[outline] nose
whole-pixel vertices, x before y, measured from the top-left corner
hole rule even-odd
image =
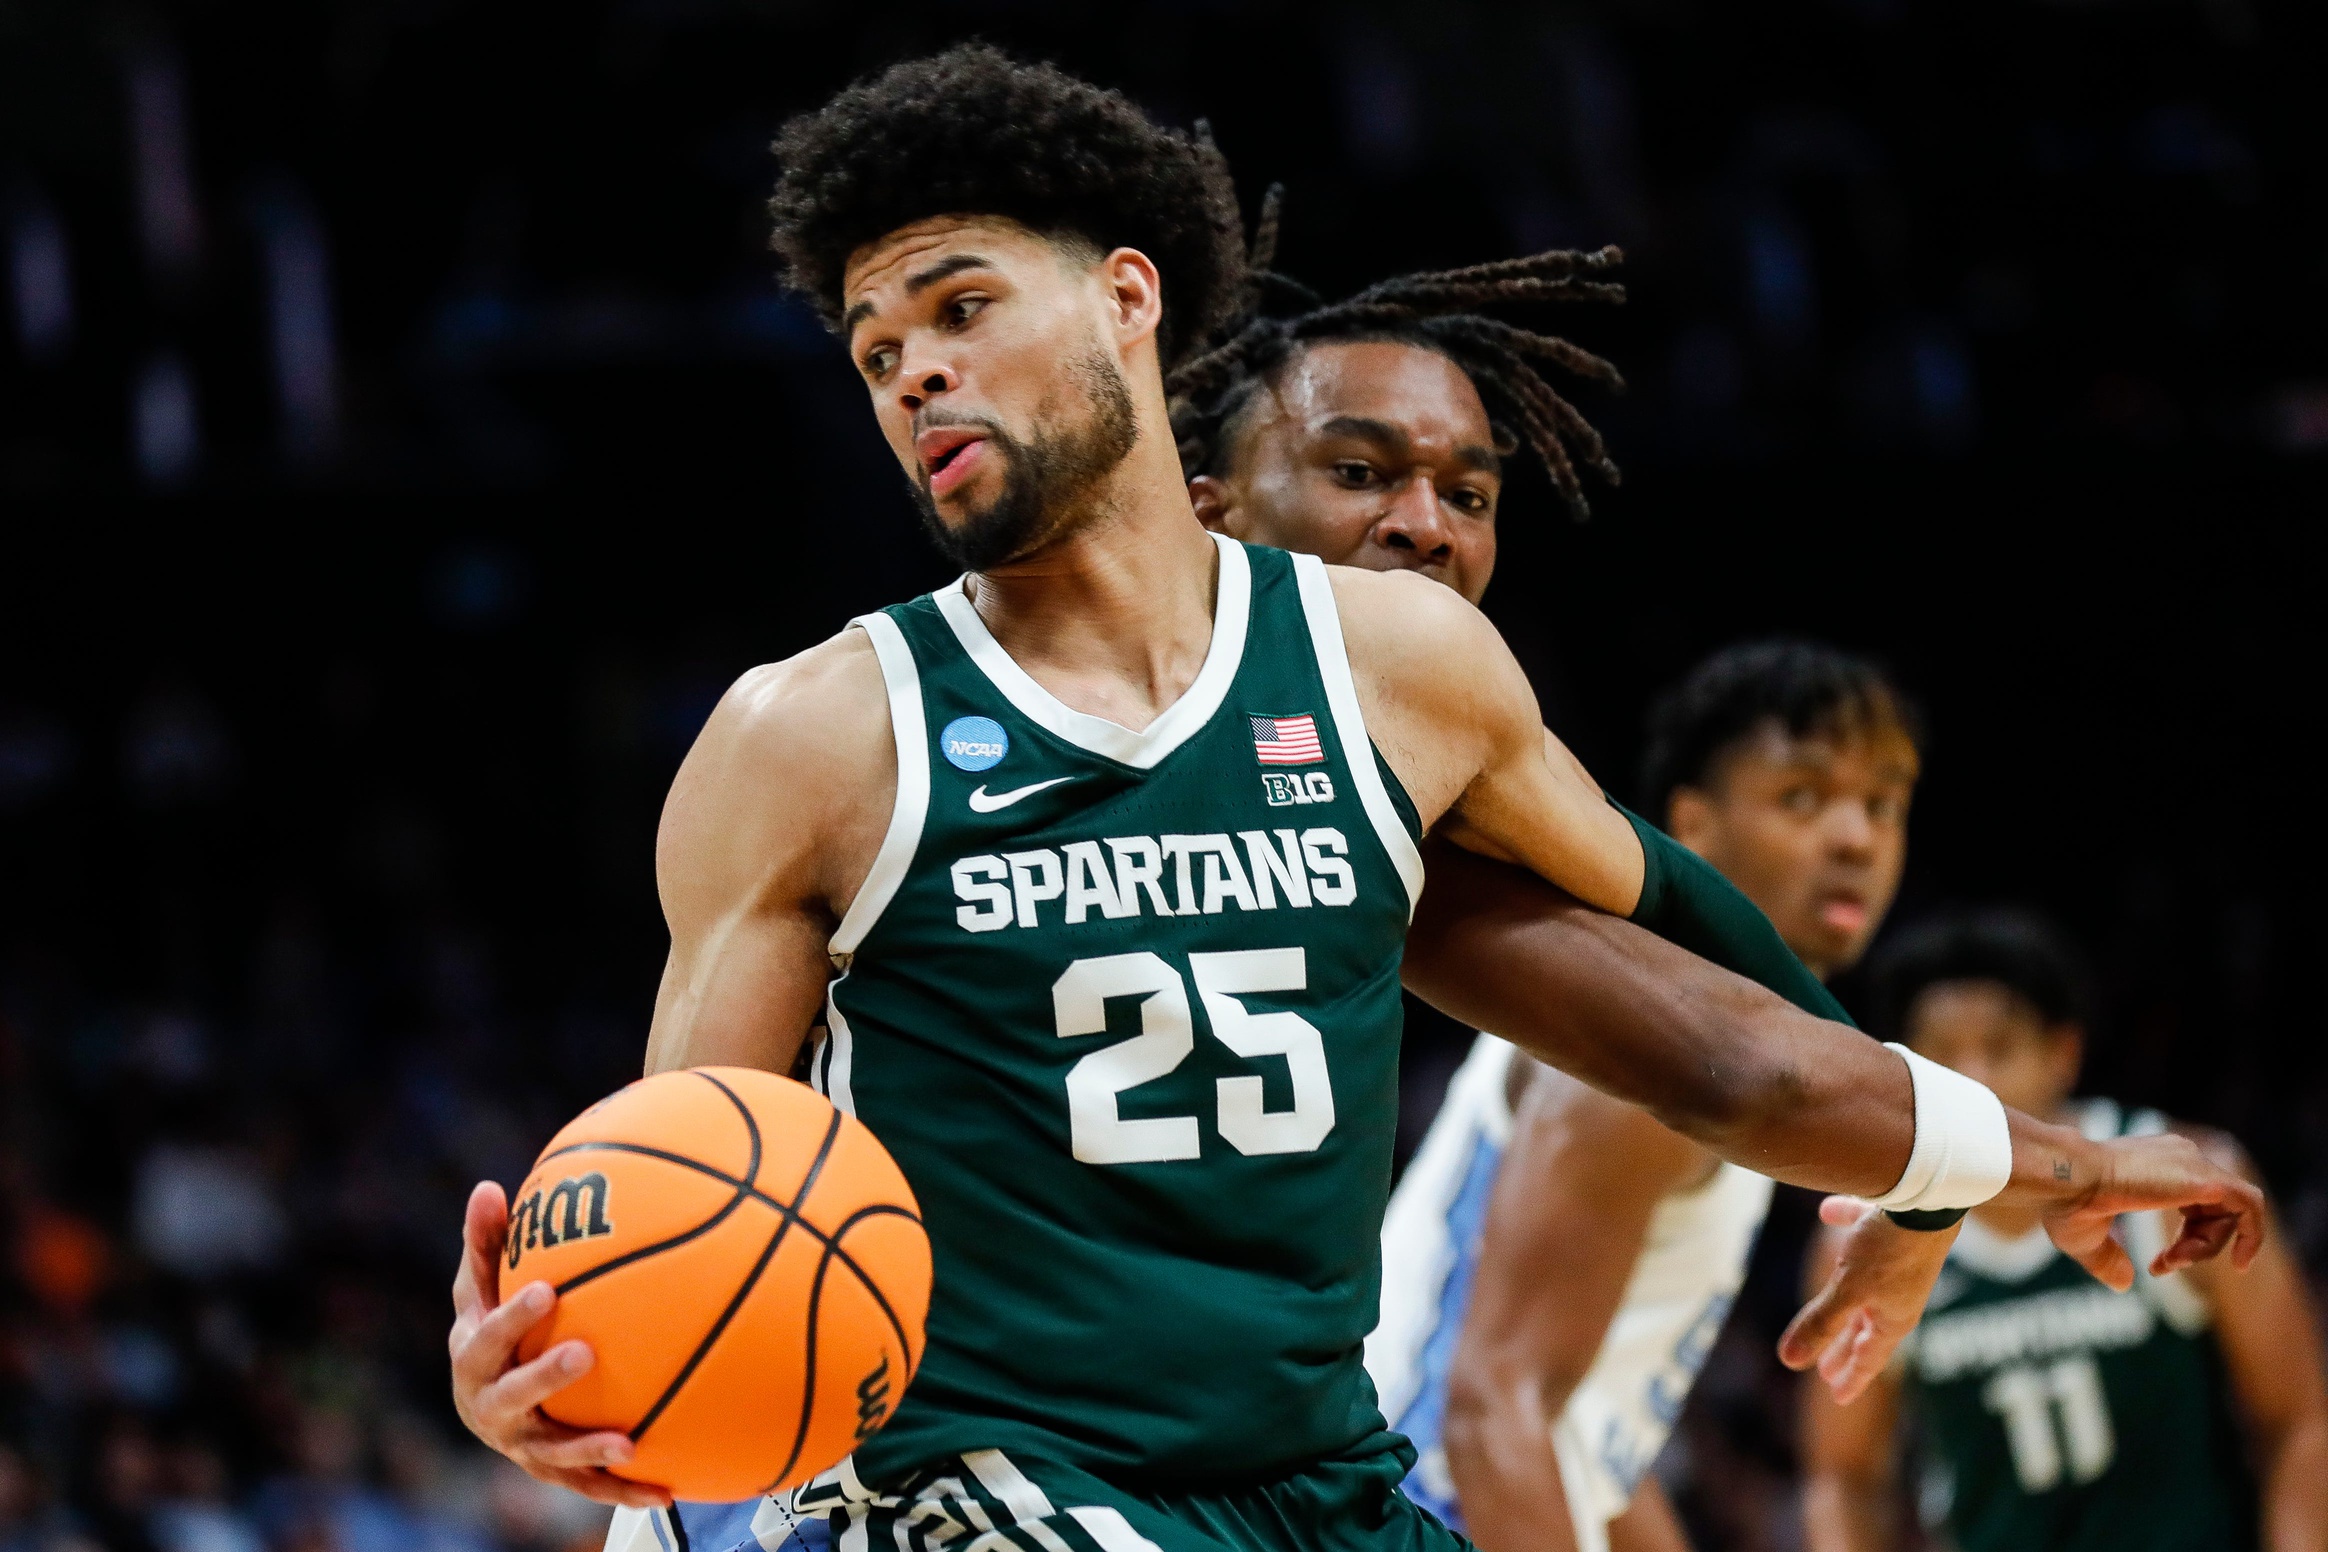
[[[1377,520],[1372,535],[1377,544],[1400,553],[1401,563],[1416,567],[1445,564],[1452,556],[1452,532],[1434,483],[1427,475],[1418,474],[1396,486],[1391,495],[1390,505]]]
[[[1874,824],[1863,802],[1848,797],[1829,803],[1826,828],[1830,847],[1839,855],[1855,860],[1863,860],[1872,856],[1874,849]]]
[[[902,370],[899,375],[898,402],[909,414],[917,412],[937,396],[958,387],[958,379],[950,366],[943,364],[909,364],[909,370]]]

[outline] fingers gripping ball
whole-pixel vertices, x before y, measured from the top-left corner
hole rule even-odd
[[[597,1364],[542,1409],[561,1424],[629,1433],[637,1453],[621,1474],[699,1501],[734,1501],[793,1486],[834,1465],[885,1422],[919,1365],[931,1284],[931,1254],[913,1194],[889,1154],[863,1125],[803,1085],[759,1070],[713,1067],[661,1074],[630,1085],[588,1110],[553,1137],[515,1198],[499,1278],[505,1295],[539,1279],[558,1288],[558,1306],[522,1343],[524,1360],[572,1337],[589,1342]]]

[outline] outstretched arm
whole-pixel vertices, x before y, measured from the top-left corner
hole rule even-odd
[[[1900,1057],[1845,1027],[1806,1016],[1770,994],[1634,927],[1580,905],[1540,879],[1436,842],[1426,850],[1431,877],[1410,932],[1405,974],[1409,987],[1454,1017],[1501,1034],[1526,1051],[1649,1113],[1728,1159],[1792,1184],[1863,1197],[1881,1197],[1898,1183],[1915,1144],[1917,1111],[1909,1070]],[[2251,1259],[2263,1231],[2261,1195],[2252,1184],[2207,1159],[2184,1138],[2144,1138],[2094,1144],[2071,1130],[2007,1111],[2012,1141],[2008,1195],[2039,1205],[2056,1243],[2113,1286],[2128,1286],[2133,1268],[2109,1232],[2114,1215],[2146,1205],[2184,1208],[2183,1234],[2158,1260],[2162,1270],[2205,1258],[2235,1242],[2238,1263]]]
[[[1473,1291],[1449,1379],[1443,1443],[1469,1532],[1483,1552],[1562,1552],[1577,1545],[1553,1443],[1553,1427],[1600,1349],[1646,1237],[1657,1201],[1716,1166],[1710,1155],[1635,1109],[1522,1058],[1519,1080],[1526,1083],[1482,1233]]]

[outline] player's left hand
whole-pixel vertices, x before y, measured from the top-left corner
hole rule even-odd
[[[1900,1228],[1862,1199],[1831,1195],[1821,1203],[1820,1219],[1840,1233],[1830,1237],[1836,1255],[1824,1285],[1796,1316],[1780,1339],[1778,1355],[1787,1368],[1802,1370],[1815,1365],[1839,1405],[1852,1403],[1883,1370],[1900,1343],[1915,1327],[1958,1229],[1923,1231]]]
[[[2111,1232],[2118,1215],[2145,1210],[2179,1210],[2182,1220],[2178,1237],[2152,1260],[2150,1272],[2159,1277],[2214,1257],[2229,1247],[2234,1266],[2244,1270],[2262,1246],[2266,1221],[2265,1197],[2260,1187],[2183,1135],[2162,1134],[2113,1138],[2091,1144],[2093,1163],[2088,1170],[2070,1172],[2090,1182],[2081,1189],[2071,1184],[2044,1209],[2044,1225],[2054,1244],[2108,1286],[2121,1292],[2132,1286],[2135,1270],[2129,1255]]]

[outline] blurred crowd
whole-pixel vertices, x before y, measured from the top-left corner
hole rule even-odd
[[[254,1043],[189,1009],[66,1004],[5,1021],[10,1145],[1,1160],[9,1264],[0,1288],[0,1544],[15,1552],[549,1552],[595,1546],[604,1521],[587,1503],[535,1483],[477,1450],[448,1425],[441,1357],[448,1250],[466,1180],[523,1166],[526,1130],[462,1064],[415,1053],[326,1088],[253,1080]],[[305,944],[294,927],[263,951],[296,978]]]

